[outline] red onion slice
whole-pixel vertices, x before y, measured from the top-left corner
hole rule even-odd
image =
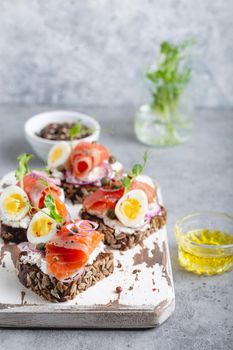
[[[79,186],[83,186],[93,184],[95,183],[95,181],[81,180],[73,176],[70,171],[66,171],[65,176],[65,181],[68,183]]]
[[[145,216],[146,219],[150,219],[156,216],[160,216],[162,211],[161,208],[161,206],[157,203],[156,202],[157,206],[155,209],[154,209],[148,212]]]
[[[82,230],[93,231],[94,231],[98,228],[99,224],[95,222],[88,220],[81,220],[77,222],[76,221],[76,226]],[[91,227],[90,229],[88,225],[91,225]],[[81,226],[82,224],[82,228]],[[86,228],[85,226],[86,224]]]
[[[48,174],[42,171],[39,171],[33,170],[31,173],[32,176],[37,179],[41,178],[45,179],[48,183],[52,185],[57,185],[58,187],[61,183],[61,180],[57,178],[52,178],[48,176]]]
[[[94,222],[87,220],[81,220],[76,222],[68,224],[65,226],[70,233],[75,236],[89,236],[97,229],[99,225],[95,222]],[[74,229],[78,231],[79,232],[75,232]],[[91,228],[90,226],[91,224]]]
[[[111,178],[113,175],[112,166],[108,163],[101,163],[103,164],[99,166],[94,168],[88,175],[88,177],[84,178],[78,178],[72,175],[72,173],[68,170],[66,171],[65,176],[66,182],[69,183],[80,186],[83,186],[92,184],[97,186],[101,186],[101,179],[105,177]]]
[[[29,242],[23,242],[17,245],[21,252],[25,251],[28,252],[38,253],[42,255],[44,255],[44,252],[42,250],[36,249],[35,245],[34,245]]]
[[[22,242],[17,245],[21,252],[22,251],[30,251],[29,247],[28,246],[29,242]]]

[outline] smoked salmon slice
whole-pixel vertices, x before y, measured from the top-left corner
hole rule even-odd
[[[50,273],[58,279],[62,280],[71,277],[79,270],[85,267],[91,254],[96,248],[104,237],[105,236],[94,229],[90,221],[86,220],[76,220],[75,222],[69,223],[62,227],[61,229],[53,239],[46,244],[46,260],[49,273]],[[83,228],[80,223],[84,225]]]
[[[102,215],[106,214],[109,210],[114,209],[118,200],[123,196],[124,192],[124,187],[117,189],[106,189],[102,188],[94,192],[90,195],[86,197],[83,204],[85,209],[90,213],[94,215]]]
[[[114,210],[117,202],[123,196],[125,191],[123,187],[117,188],[119,189],[114,189],[102,188],[98,190],[87,196],[83,203],[84,207],[90,214],[100,216],[104,215],[110,210]],[[145,192],[148,198],[148,202],[151,203],[156,199],[155,189],[153,187],[141,181],[133,180],[131,184],[130,190],[139,189]]]
[[[61,199],[59,198],[62,194],[61,189],[54,184],[50,182],[49,178],[44,175],[40,175],[32,172],[25,176],[23,180],[24,191],[25,191],[33,207],[40,208],[40,209],[44,208],[44,199],[47,194],[51,193],[54,199],[57,209],[59,213],[65,220],[69,220],[69,214],[65,205]],[[44,181],[45,179],[49,184],[49,189]]]
[[[72,151],[69,159],[67,163],[67,167],[70,168],[73,175],[78,178],[82,178],[87,176],[90,172],[94,168],[102,164],[104,161],[109,159],[110,155],[106,147],[99,144],[86,142],[81,142],[76,145]]]
[[[148,200],[148,202],[151,203],[155,200],[156,196],[155,189],[151,186],[144,182],[139,181],[135,180],[133,180],[131,184],[130,190],[138,189],[142,190],[146,193]]]

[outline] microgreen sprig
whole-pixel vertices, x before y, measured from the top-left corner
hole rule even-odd
[[[84,131],[89,133],[93,133],[95,131],[89,128],[85,129],[84,129],[83,125],[82,125],[80,120],[70,129],[69,133],[71,144],[71,148],[73,145],[73,141],[74,141],[76,137],[80,136]]]
[[[23,190],[23,180],[24,176],[26,176],[29,172],[29,164],[28,164],[30,159],[34,157],[33,156],[32,154],[24,153],[17,157],[17,159],[19,162],[18,167],[15,172],[15,175],[16,179],[20,182],[20,186]]]
[[[63,222],[63,218],[59,213],[57,209],[55,201],[48,181],[42,177],[38,180],[40,181],[44,184],[49,191],[49,194],[46,195],[44,201],[45,208],[49,209],[49,213],[43,211],[43,209],[33,206],[32,206],[29,201],[29,213],[30,213],[34,210],[43,212],[44,213],[53,219],[59,224]],[[16,179],[20,182],[20,186],[23,190],[23,180],[26,175],[30,172],[29,164],[28,164],[30,159],[33,158],[33,155],[25,153],[22,153],[17,159],[19,162],[18,167],[15,172],[15,175]],[[46,169],[39,169],[45,171],[48,169],[44,168]],[[19,202],[17,199],[15,199],[16,203]]]
[[[132,169],[128,174],[128,175],[123,178],[122,183],[122,184],[125,189],[125,191],[128,191],[130,189],[131,185],[131,183],[133,180],[134,179],[142,173],[146,165],[148,158],[148,151],[145,151],[143,158],[143,164],[135,164],[132,168]]]
[[[71,128],[69,134],[70,132],[70,137],[71,143],[79,134],[80,136],[80,134],[82,130],[82,126],[80,121],[79,121]]]
[[[63,223],[64,219],[63,218],[58,212],[54,199],[55,198],[51,195],[53,194],[48,194],[45,196],[44,203],[45,207],[49,210],[50,213],[50,217],[54,219],[56,222],[60,224]]]
[[[73,141],[74,141],[76,137],[80,136],[84,131],[91,133],[93,133],[97,130],[95,129],[90,129],[92,128],[84,129],[83,126],[79,120],[70,130],[69,133],[71,143],[71,147],[73,145]],[[106,133],[113,134],[114,134],[114,130],[113,126],[110,128],[102,128],[101,131]]]
[[[49,211],[49,216],[54,219],[57,223],[61,223],[64,221],[62,216],[59,213],[57,209],[53,194],[52,193],[51,188],[49,182],[45,179],[41,177],[40,180],[46,187],[49,191],[49,194],[46,195],[44,200],[44,204],[45,206]]]
[[[43,168],[38,167],[40,168],[33,168],[34,171],[37,171],[44,172],[50,175],[51,171],[48,167],[43,167],[45,168],[41,167]]]
[[[56,212],[54,216],[54,211],[52,211],[46,206],[47,209],[49,209],[49,213],[44,211],[45,210],[42,210],[46,208],[41,208],[43,209],[33,206],[29,203],[29,214],[32,215],[33,211],[35,211],[39,212],[39,211],[43,213],[57,222],[58,224],[63,223],[64,220],[63,220],[62,216],[61,216],[57,213]],[[46,198],[48,195],[45,197]],[[55,207],[56,209],[56,206]]]
[[[49,194],[45,196],[44,202],[45,208],[46,208],[50,211],[48,212],[46,212],[41,208],[34,206],[32,206],[29,202],[29,214],[32,215],[33,211],[42,212],[54,220],[59,224],[63,223],[63,217],[58,213],[54,199],[52,195]]]

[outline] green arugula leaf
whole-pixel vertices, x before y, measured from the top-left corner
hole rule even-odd
[[[122,183],[122,184],[126,191],[127,191],[130,189],[132,180],[138,176],[142,173],[146,165],[148,158],[148,151],[145,151],[143,158],[143,164],[136,164],[133,166],[131,171],[129,172],[127,176],[123,178]]]
[[[134,177],[136,177],[141,174],[142,170],[143,170],[143,166],[140,164],[135,164],[132,169],[132,173]]]
[[[57,223],[61,223],[64,221],[63,218],[58,212],[51,189],[49,182],[45,179],[41,177],[39,180],[46,186],[50,193],[45,196],[44,204],[45,206],[50,212],[49,216],[54,219]]]
[[[124,177],[122,181],[122,184],[126,191],[127,190],[128,191],[130,189],[131,181],[129,177]]]
[[[21,188],[23,188],[23,180],[24,176],[26,176],[29,172],[29,166],[28,164],[30,159],[33,158],[33,155],[31,154],[24,153],[17,157],[17,159],[19,162],[18,167],[15,172],[15,176],[16,178],[20,183]]]
[[[48,194],[45,196],[44,203],[45,207],[50,211],[50,215],[58,224],[63,223],[63,217],[58,213],[54,199],[52,195],[53,194]]]
[[[70,140],[73,141],[82,131],[82,126],[80,121],[78,121],[70,130]]]
[[[75,138],[79,136],[81,137],[88,132],[89,133],[91,134],[92,133],[96,130],[94,129],[92,129],[82,125],[81,121],[79,121],[70,129],[69,134],[71,143],[71,147]]]
[[[147,149],[144,153],[143,158],[143,162],[142,166],[141,164],[135,164],[132,169],[131,173],[133,174],[133,177],[136,177],[140,175],[143,171],[146,165],[148,158],[148,152]]]

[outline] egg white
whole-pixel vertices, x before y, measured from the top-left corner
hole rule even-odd
[[[64,165],[68,159],[70,155],[71,151],[71,147],[70,146],[67,142],[63,141],[56,143],[50,150],[48,156],[48,161],[47,159],[48,167],[51,169],[55,169],[60,167]],[[54,152],[58,151],[56,150],[60,150],[61,152],[61,154],[59,158],[55,160],[52,159],[53,157]]]
[[[49,210],[44,208],[45,209],[43,209],[35,214],[32,219],[29,225],[27,232],[27,237],[28,241],[34,244],[42,243],[46,243],[48,241],[56,234],[57,230],[57,225],[56,221],[48,216],[47,214],[49,214]],[[48,221],[52,223],[51,224],[49,232],[44,236],[37,236],[33,230],[33,227],[36,222],[40,222],[40,220],[42,221],[43,219],[50,220]]]
[[[135,189],[128,192],[123,195],[117,203],[116,207],[115,208],[115,213],[119,221],[126,226],[134,228],[139,227],[144,223],[145,216],[148,211],[148,200],[146,195],[144,191]],[[128,200],[126,199],[135,199],[140,204],[140,208],[137,215],[135,219],[129,219],[124,212],[123,208],[124,204],[124,202]]]
[[[18,221],[24,218],[28,212],[30,207],[29,199],[23,189],[16,185],[11,185],[4,189],[1,194],[0,199],[0,210],[2,214],[6,219],[14,221]],[[24,204],[23,208],[17,213],[11,212],[6,208],[4,204],[8,197],[10,197],[14,195],[19,195],[22,199],[22,201]],[[12,197],[12,201],[14,200]]]

